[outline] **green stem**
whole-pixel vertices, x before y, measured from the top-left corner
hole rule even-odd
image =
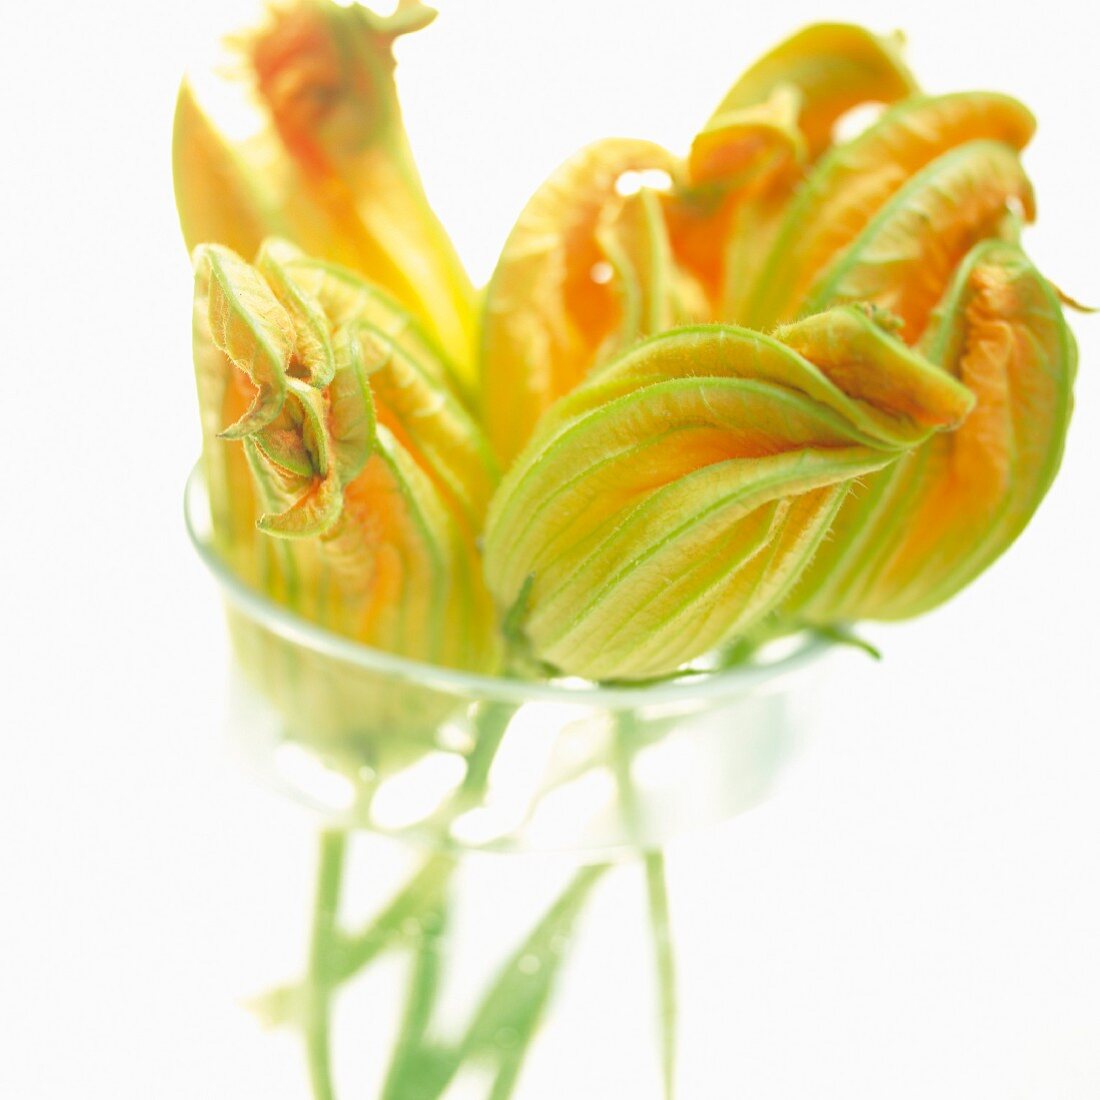
[[[438,991],[442,970],[441,943],[444,927],[442,921],[424,934],[413,960],[410,989],[392,1060],[381,1095],[383,1100],[414,1100],[435,1095],[434,1072],[438,1060],[428,1048],[425,1039]]]
[[[671,935],[670,911],[664,855],[658,848],[646,848],[642,841],[641,811],[630,770],[633,754],[632,735],[634,731],[634,718],[625,711],[617,715],[616,732],[615,772],[625,827],[633,841],[641,847],[645,873],[648,907],[656,976],[661,1049],[661,1061],[665,1100],[674,1100],[677,1045],[677,1018],[676,967]]]
[[[336,830],[327,830],[322,833],[307,985],[305,1033],[309,1074],[315,1100],[335,1100],[332,1080],[329,1030],[331,1005],[333,948],[338,934],[337,920],[346,846],[346,833]]]
[[[464,1060],[491,1055],[498,1063],[490,1100],[510,1100],[526,1055],[551,996],[573,926],[589,892],[608,865],[584,866],[500,973],[483,1000],[463,1041],[455,1049],[436,1046],[426,1040],[440,983],[441,960],[440,941],[446,921],[446,894],[457,858],[444,852],[434,852],[389,905],[360,933],[349,936],[340,932],[337,920],[347,836],[339,830],[323,832],[308,973],[301,986],[277,990],[261,1003],[272,1023],[300,1019],[305,1035],[310,1076],[315,1100],[335,1100],[331,1066],[330,1035],[331,1000],[336,987],[359,972],[388,947],[406,941],[405,924],[415,918],[421,926],[399,1040],[382,1095],[385,1100],[438,1100]],[[493,759],[513,711],[501,704],[485,704],[479,717],[477,741],[469,757],[465,780],[450,802],[430,823],[443,834],[455,816],[482,799]],[[667,943],[667,901],[664,907]]]
[[[482,703],[476,724],[476,742],[467,761],[467,770],[458,795],[459,809],[465,809],[482,798],[486,789],[489,771],[508,724],[515,713],[515,707],[509,704],[493,703]]]
[[[651,927],[658,984],[659,1011],[661,1024],[662,1064],[665,1100],[673,1100],[675,1092],[677,1001],[675,960],[672,946],[668,894],[664,855],[658,849],[645,853],[645,865]]]
[[[517,1056],[510,1057],[504,1061],[492,1085],[488,1100],[510,1100],[513,1094],[523,1067],[525,1050]]]
[[[465,1036],[455,1053],[450,1077],[466,1059],[492,1057],[497,1063],[498,1069],[490,1100],[509,1100],[517,1083],[524,1060],[552,996],[577,919],[592,888],[609,867],[606,863],[581,867],[563,892],[504,966],[482,1001]]]
[[[437,996],[441,971],[440,942],[447,915],[445,893],[455,861],[445,856],[449,865],[445,874],[437,876],[429,870],[429,880],[437,890],[435,913],[421,914],[422,939],[414,959],[404,1018],[382,1095],[384,1100],[414,1100],[438,1095],[448,1074],[448,1056],[424,1041]],[[469,756],[463,782],[454,796],[433,818],[430,824],[443,836],[456,816],[480,802],[484,795],[492,762],[514,710],[511,706],[493,703],[481,704],[476,722],[476,740]],[[434,918],[433,927],[425,928],[425,917]],[[439,858],[434,856],[426,867],[436,866]]]
[[[407,921],[426,917],[440,919],[447,883],[454,866],[454,857],[438,853],[431,856],[386,907],[361,931],[352,935],[340,935],[332,970],[333,984],[340,984],[351,979],[385,950],[400,942]]]
[[[442,920],[447,886],[455,865],[455,856],[443,852],[434,852],[383,910],[358,932],[351,934],[333,932],[328,973],[332,987],[348,981],[372,962],[380,953],[401,942],[402,930],[408,920],[425,917]],[[453,818],[482,799],[492,761],[515,708],[503,704],[485,703],[478,716],[476,741],[467,762],[467,770],[462,784],[449,803],[435,814],[429,826],[442,837]],[[268,992],[256,1000],[254,1007],[269,1026],[281,1026],[302,1019],[304,1001],[308,1001],[308,982],[283,986]]]
[[[488,1100],[510,1100],[524,1064],[524,1060],[552,995],[576,919],[592,887],[607,869],[607,864],[582,867],[563,892],[500,971],[478,1007],[463,1039],[452,1048],[423,1044],[406,1052],[403,1072],[389,1081],[384,1095],[392,1100],[439,1100],[464,1062],[474,1059],[496,1062],[496,1073]]]

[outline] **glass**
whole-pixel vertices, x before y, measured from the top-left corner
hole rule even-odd
[[[673,838],[732,817],[760,800],[798,744],[802,682],[829,643],[809,634],[764,646],[744,665],[641,686],[600,686],[576,680],[531,682],[473,675],[421,664],[335,636],[247,587],[226,567],[214,544],[202,475],[196,468],[188,483],[184,509],[193,544],[221,586],[243,688],[233,731],[264,778],[322,815],[322,825],[312,932],[304,975],[255,1002],[261,1020],[301,1031],[313,1097],[379,1096],[392,1100],[630,1096],[635,1099],[711,1094],[675,1089],[712,1072],[704,1063],[688,1069],[679,1057],[677,951],[663,850]],[[595,931],[593,908],[617,945],[644,939],[645,965],[630,968],[613,1012],[591,1017],[593,996],[617,946],[594,960],[582,941]],[[401,867],[392,882],[376,871],[380,865]],[[377,965],[391,956],[405,961],[397,968]],[[351,904],[365,915],[352,927]]]

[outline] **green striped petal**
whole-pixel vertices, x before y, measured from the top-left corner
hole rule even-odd
[[[1031,186],[1021,167],[1017,150],[1002,142],[976,140],[942,154],[904,185],[879,211],[848,248],[841,253],[814,282],[800,311],[810,314],[842,302],[861,301],[873,304],[900,317],[902,337],[912,341],[923,331],[932,310],[943,293],[956,266],[976,243],[999,233],[1014,205],[1030,217],[1035,207]]]
[[[914,175],[938,157],[965,142],[980,139],[1002,142],[1020,151],[1034,132],[1035,121],[1029,111],[1009,96],[978,92],[929,97],[915,96],[894,106],[860,136],[829,151],[816,166],[792,202],[746,308],[746,323],[767,330],[777,323],[792,320],[810,286],[839,251],[849,245],[888,200]]]
[[[537,657],[567,672],[594,678],[643,678],[667,673],[754,625],[782,599],[820,542],[852,481],[884,468],[937,428],[953,426],[971,404],[964,388],[921,360],[862,311],[846,308],[794,330],[790,338],[822,360],[820,365],[779,340],[729,326],[701,326],[660,334],[617,359],[554,407],[504,480],[490,509],[485,538],[486,576],[501,609],[522,602],[521,628]],[[905,384],[913,391],[902,400],[897,392]],[[847,341],[851,356],[837,352]]]
[[[420,359],[424,347],[408,314],[352,273],[312,263],[285,242],[267,242],[253,267],[221,247],[201,252],[195,351],[201,379],[221,373],[221,391],[207,381],[199,391],[225,408],[224,394],[238,378],[252,389],[276,394],[261,406],[265,414],[241,417],[232,439],[216,438],[218,457],[234,470],[234,486],[254,523],[251,536],[241,522],[234,522],[235,561],[254,559],[241,575],[330,629],[416,659],[473,668],[492,668],[498,653],[493,605],[482,579],[475,539],[497,477],[487,443],[438,358]],[[215,286],[217,308],[209,308],[210,285]],[[260,386],[270,375],[279,385]]]
[[[828,542],[793,595],[787,610],[818,622],[865,618],[898,619],[921,613],[945,601],[990,565],[1024,529],[1049,487],[1059,465],[1071,408],[1077,352],[1056,292],[1015,244],[992,240],[977,245],[966,258],[937,309],[923,342],[928,354],[975,393],[975,409],[956,431],[932,437],[889,470],[866,479],[845,503]]]

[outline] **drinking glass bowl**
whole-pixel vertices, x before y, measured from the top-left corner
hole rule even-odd
[[[674,915],[709,905],[708,896],[670,895],[666,877],[666,845],[677,836],[691,849],[691,834],[749,808],[763,796],[799,741],[807,675],[828,644],[808,633],[765,646],[746,664],[639,686],[604,686],[571,679],[536,681],[474,675],[410,661],[331,633],[242,583],[217,549],[202,474],[197,468],[187,484],[185,509],[190,538],[221,587],[242,687],[231,725],[252,766],[320,816],[321,834],[311,934],[302,974],[251,1001],[265,1022],[293,1030],[302,1039],[301,1079],[287,1084],[286,1097],[332,1100],[364,1095],[389,1100],[542,1100],[620,1096],[638,1100],[705,1100],[725,1094],[737,1061],[728,1042],[705,1032],[715,1014],[701,1009],[683,1016],[677,1007],[721,1002],[721,990],[681,989],[676,960],[687,956],[698,975],[723,945],[678,932]],[[400,849],[398,880],[378,871],[395,863],[378,845]]]
[[[237,662],[246,684],[244,730],[250,756],[267,776],[330,815],[333,824],[417,837],[448,847],[501,850],[560,849],[591,851],[658,845],[676,833],[726,818],[748,807],[764,793],[797,742],[798,720],[790,712],[800,673],[819,658],[828,644],[815,635],[797,635],[764,647],[745,665],[638,686],[602,686],[575,679],[536,681],[476,675],[408,660],[331,633],[248,587],[230,571],[215,546],[201,471],[197,467],[186,485],[185,514],[193,544],[221,587]]]

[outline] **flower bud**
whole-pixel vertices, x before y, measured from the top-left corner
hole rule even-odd
[[[1059,466],[1071,409],[1077,353],[1056,292],[1015,245],[991,239],[976,246],[962,263],[921,343],[929,357],[976,395],[975,409],[954,432],[934,435],[891,467],[865,477],[844,502],[830,536],[787,603],[786,612],[819,623],[861,619],[900,619],[921,613],[948,599],[991,564],[1023,530],[1041,501]]]
[[[748,325],[746,305],[790,201],[798,190],[807,168],[832,145],[836,123],[849,110],[868,103],[890,103],[916,92],[915,80],[901,59],[899,38],[881,38],[855,25],[822,23],[805,27],[760,58],[733,85],[694,142],[688,164],[690,185],[678,191],[672,213],[677,255],[705,283],[714,305],[714,318]]]
[[[855,24],[821,23],[807,26],[772,49],[752,65],[731,88],[714,113],[714,117],[765,102],[781,84],[797,89],[801,103],[799,126],[804,135],[809,159],[814,160],[832,144],[835,123],[846,112],[865,103],[890,103],[916,93],[918,84],[900,56],[901,36],[881,37]]]
[[[915,85],[892,43],[845,24],[818,24],[796,34],[753,65],[729,91],[682,161],[647,141],[609,140],[587,147],[555,172],[528,203],[509,237],[486,294],[482,348],[482,394],[489,436],[505,464],[520,451],[543,411],[634,338],[692,320],[736,320],[804,168],[830,143],[833,124],[847,109],[869,100],[888,102],[910,92]],[[635,262],[624,262],[609,226],[622,218],[645,223],[644,249],[635,249]],[[650,198],[650,211],[640,202],[623,204],[622,193],[658,173],[668,185]]]
[[[523,633],[536,656],[561,670],[594,679],[647,677],[665,674],[755,625],[774,608],[811,558],[853,480],[888,466],[938,428],[955,426],[970,409],[971,397],[961,385],[897,341],[867,312],[849,306],[796,325],[784,337],[811,354],[823,348],[819,364],[787,344],[748,330],[725,326],[686,327],[651,339],[609,364],[548,412],[533,440],[506,476],[491,506],[486,532],[486,574],[498,603]]]
[[[253,267],[220,245],[196,250],[196,359],[204,417],[206,462],[216,521],[224,503],[224,471],[233,471],[232,508],[255,516],[260,535],[247,535],[239,515],[221,542],[237,540],[227,555],[245,578],[323,625],[377,647],[436,663],[484,669],[495,659],[495,627],[474,544],[496,475],[480,429],[447,382],[445,366],[422,356],[430,346],[396,304],[351,272],[312,261],[284,242],[266,242]],[[246,410],[224,429],[218,418],[243,406]],[[240,571],[252,552],[254,566]]]

